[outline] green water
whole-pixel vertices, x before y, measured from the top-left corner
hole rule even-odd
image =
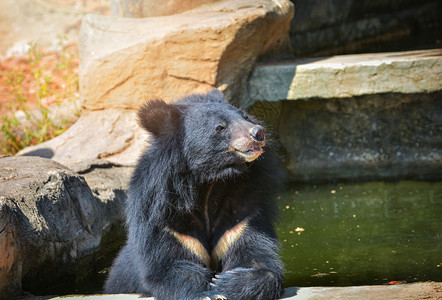
[[[436,183],[403,181],[398,183],[389,183],[377,182],[369,183],[315,186],[311,185],[293,186],[280,197],[281,221],[277,229],[282,248],[281,252],[286,271],[285,278],[285,286],[338,286],[372,284],[383,284],[393,281],[403,281],[410,282],[431,280],[441,281],[442,265],[442,248],[441,244],[442,224],[442,182]]]

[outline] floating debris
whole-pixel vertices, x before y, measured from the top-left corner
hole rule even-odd
[[[294,230],[298,233],[298,235],[302,234],[300,233],[306,230],[305,229],[300,227],[298,227]]]
[[[313,275],[310,276],[313,277],[320,277],[318,278],[330,275],[327,273],[323,273],[319,272]]]
[[[386,284],[390,285],[397,285],[407,283],[404,281],[391,281]]]

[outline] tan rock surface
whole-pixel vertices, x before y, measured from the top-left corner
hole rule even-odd
[[[136,112],[132,110],[112,109],[104,111],[85,112],[76,123],[63,134],[53,139],[35,146],[28,147],[18,153],[18,155],[32,155],[50,158],[67,166],[69,166],[93,159],[105,159],[119,164],[128,165],[134,165],[143,149],[146,147],[147,134],[138,125],[136,121]]]
[[[227,99],[234,97],[256,61],[257,57],[273,49],[284,46],[287,41],[290,22],[294,11],[293,6],[290,1],[246,0],[237,1],[225,0],[171,16],[140,19],[123,18],[89,15],[84,18],[80,35],[80,92],[83,102],[83,107],[88,110],[115,108],[136,109],[147,99],[161,98],[168,101],[187,94],[219,87],[226,92]]]
[[[168,0],[164,1],[150,0],[111,0],[112,16],[129,17],[134,17],[138,18],[160,16],[171,15],[183,12],[200,6],[206,4],[217,1],[218,0]]]

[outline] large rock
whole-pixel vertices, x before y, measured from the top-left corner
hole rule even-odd
[[[88,15],[83,20],[79,41],[80,47],[80,92],[84,108],[88,110],[96,110],[114,108],[123,108],[136,109],[147,99],[161,98],[165,100],[171,100],[187,94],[219,87],[226,92],[227,99],[231,99],[236,96],[258,57],[287,45],[289,28],[294,9],[290,1],[248,0],[223,0],[172,16],[138,19]]]
[[[102,249],[101,241],[104,235],[109,234],[113,226],[121,221],[122,202],[126,196],[123,192],[129,179],[130,169],[119,170],[111,175],[111,168],[88,176],[93,192],[88,186],[84,178],[56,162],[44,158],[15,156],[17,157],[0,157],[0,298],[5,298],[22,293],[22,287],[28,291],[43,290],[49,286],[53,287],[60,283],[58,278],[68,276],[75,281],[85,276],[94,269],[94,262]]]
[[[147,134],[138,125],[136,121],[136,112],[132,110],[116,109],[107,109],[109,110],[85,112],[76,123],[63,134],[53,139],[35,146],[28,147],[18,153],[19,155],[38,156],[52,159],[70,167],[92,159],[105,159],[119,164],[128,165],[134,165],[143,149],[146,147]]]

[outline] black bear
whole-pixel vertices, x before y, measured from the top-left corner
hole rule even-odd
[[[229,105],[217,89],[206,94],[187,96],[169,105],[161,100],[148,101],[138,113],[140,123],[153,137],[150,147],[141,157],[131,179],[125,213],[128,237],[125,245],[114,262],[105,285],[105,293],[137,293],[162,299],[278,299],[283,293],[283,266],[278,257],[278,243],[273,225],[277,214],[275,197],[282,178],[277,158],[268,151],[263,155],[266,142],[265,129],[250,115]]]

